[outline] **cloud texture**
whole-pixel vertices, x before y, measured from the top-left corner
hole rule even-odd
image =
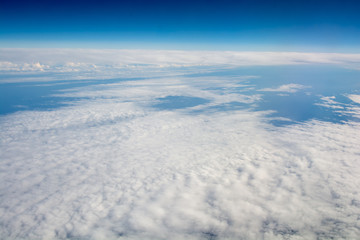
[[[353,102],[360,103],[360,95],[352,94],[347,96],[353,101]]]
[[[360,213],[360,171],[359,164],[360,126],[358,122],[338,124],[313,120],[295,125],[276,127],[267,122],[267,112],[245,110],[223,111],[209,111],[213,106],[236,102],[251,104],[261,100],[261,95],[246,95],[229,91],[234,87],[247,89],[246,77],[237,79],[202,77],[197,78],[176,77],[147,79],[81,88],[62,93],[63,96],[87,97],[83,101],[51,111],[25,111],[0,117],[0,183],[0,234],[1,238],[23,239],[188,239],[354,239],[360,235],[359,217]],[[173,110],[158,110],[153,107],[162,98],[168,96],[184,96],[204,98],[211,101],[202,105]],[[222,91],[211,89],[207,86],[224,87]]]
[[[219,68],[220,67],[227,68],[243,66],[266,66],[287,65],[310,64],[324,64],[337,65],[349,68],[360,69],[360,54],[318,53],[280,52],[243,52],[221,51],[194,51],[148,50],[123,50],[105,49],[101,50],[89,49],[0,49],[0,72],[11,73],[33,74],[40,73],[48,75],[37,75],[35,79],[38,81],[44,76],[44,81],[69,79],[110,78],[122,76],[135,77],[141,76],[142,77],[157,76],[161,73],[167,75],[190,74],[195,66],[197,72],[208,72],[213,67]],[[24,78],[12,78],[12,81],[24,81]],[[27,76],[27,81],[35,81]],[[181,69],[186,68],[186,73]],[[1,79],[2,83],[6,80]]]
[[[303,89],[308,87],[298,84],[285,84],[287,85],[282,85],[276,88],[267,88],[261,89],[258,91],[273,92],[279,92],[294,93],[302,89]]]

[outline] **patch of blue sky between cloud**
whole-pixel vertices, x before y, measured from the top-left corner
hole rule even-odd
[[[255,111],[251,108],[239,109],[228,111],[206,111],[214,107],[237,102],[252,106],[263,100],[263,94],[254,88],[253,78],[248,76],[228,77],[203,77],[173,76],[168,72],[169,77],[149,78],[79,87],[58,92],[58,96],[83,99],[70,105],[49,111],[24,111],[0,117],[0,148],[1,212],[0,236],[7,238],[44,238],[133,239],[207,239],[211,237],[222,239],[286,239],[355,238],[360,234],[358,218],[360,214],[359,175],[358,161],[360,138],[357,133],[360,129],[359,122],[352,121],[342,124],[311,119],[298,124],[276,127],[268,123],[270,111]],[[184,108],[160,110],[153,107],[159,100],[170,96],[199,97],[210,102]],[[329,104],[333,104],[334,98],[321,98]],[[351,105],[353,114],[358,114],[360,110]]]

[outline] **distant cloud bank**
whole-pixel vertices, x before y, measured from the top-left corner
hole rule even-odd
[[[296,64],[334,64],[349,68],[360,69],[360,54],[320,53],[276,52],[242,52],[220,51],[187,51],[153,50],[106,50],[84,49],[0,49],[0,72],[11,72],[34,73],[38,72],[49,73],[62,73],[83,72],[82,77],[85,78],[102,74],[103,77],[112,77],[122,74],[133,74],[137,71],[140,75],[142,71],[160,71],[164,68],[203,67],[222,66],[226,67],[249,66],[293,65]]]

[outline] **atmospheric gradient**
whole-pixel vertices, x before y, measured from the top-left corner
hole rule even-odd
[[[359,3],[351,1],[235,1],[78,1],[0,2],[0,239],[251,239],[357,239],[360,235],[360,33]]]

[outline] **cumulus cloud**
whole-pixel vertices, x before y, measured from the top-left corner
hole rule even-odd
[[[222,78],[185,78],[175,77],[126,81],[114,84],[91,86],[63,92],[63,96],[88,97],[76,104],[50,111],[26,111],[0,117],[0,179],[1,183],[0,190],[0,234],[1,238],[52,239],[85,238],[90,239],[308,239],[355,238],[360,235],[358,219],[360,212],[359,176],[360,170],[358,164],[360,138],[359,134],[360,124],[356,122],[343,124],[315,121],[281,127],[272,126],[267,121],[268,112],[244,110],[225,111],[192,111],[232,102],[255,103],[261,99],[261,95],[244,95],[240,90],[237,94],[231,90],[235,87],[249,88],[247,84],[238,80]],[[186,96],[207,99],[209,103],[190,108],[160,111],[151,107],[159,99],[167,96]],[[287,91],[301,88],[292,86],[278,87]]]

